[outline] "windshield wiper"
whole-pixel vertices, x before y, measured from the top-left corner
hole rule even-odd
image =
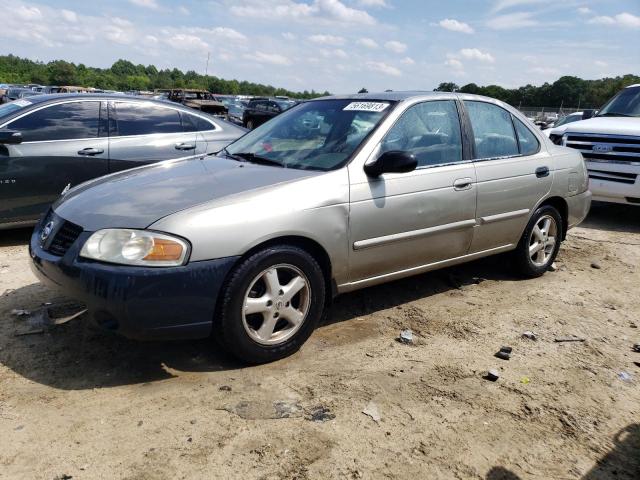
[[[250,152],[241,152],[233,154],[233,156],[242,158],[246,161],[253,163],[267,165],[271,165],[286,168],[286,165],[275,160],[260,156],[254,154]]]
[[[630,117],[635,117],[635,115],[627,114],[619,112],[605,112],[607,113],[596,115],[599,117],[611,116]]]
[[[224,155],[234,160],[241,162],[245,162],[246,160],[243,158],[237,155],[232,154],[228,151],[226,147],[221,150],[221,151]]]

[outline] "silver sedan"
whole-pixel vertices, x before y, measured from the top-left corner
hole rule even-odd
[[[307,340],[337,294],[499,253],[510,252],[514,263],[525,277],[541,276],[554,260],[567,231],[585,218],[591,204],[587,173],[580,153],[554,145],[516,109],[490,98],[450,93],[384,93],[324,98],[300,104],[235,141],[217,155],[163,163],[116,174],[73,189],[55,204],[35,229],[30,246],[34,271],[45,281],[86,302],[97,324],[133,338],[192,338],[212,335],[222,346],[249,363],[267,362],[292,354]]]

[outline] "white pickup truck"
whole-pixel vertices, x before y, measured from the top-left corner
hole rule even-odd
[[[554,143],[579,150],[585,159],[590,179],[590,189],[595,200],[636,205],[640,206],[640,83],[625,88],[608,101],[593,118],[572,123],[551,131],[549,136]]]

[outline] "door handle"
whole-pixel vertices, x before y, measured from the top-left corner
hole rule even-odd
[[[175,145],[175,149],[183,151],[194,150],[195,150],[196,146],[194,144],[178,143]]]
[[[464,178],[460,179],[456,179],[453,184],[454,190],[459,191],[468,190],[472,188],[473,183],[473,179],[471,178]]]
[[[86,148],[81,150],[77,152],[79,156],[80,155],[91,156],[100,154],[104,153],[104,149],[93,148],[89,147],[91,148]]]
[[[541,178],[546,177],[548,176],[550,172],[548,167],[544,166],[543,167],[539,167],[535,170],[536,176],[536,177]]]

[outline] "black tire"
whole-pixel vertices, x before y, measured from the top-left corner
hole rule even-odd
[[[322,317],[325,309],[326,285],[322,269],[316,260],[304,250],[298,247],[286,245],[267,247],[251,255],[234,268],[224,286],[219,301],[218,314],[214,321],[213,334],[217,343],[234,356],[245,362],[252,364],[268,363],[286,357],[297,351],[310,336]],[[255,278],[270,267],[283,264],[292,265],[301,271],[308,281],[310,293],[308,311],[298,330],[292,336],[281,343],[270,345],[259,344],[248,333],[243,322],[243,310],[245,295]]]
[[[513,253],[514,264],[519,274],[527,278],[533,278],[541,276],[546,272],[555,260],[563,237],[563,224],[561,215],[553,206],[545,205],[538,208],[534,213],[525,229],[516,249]],[[537,265],[533,260],[529,250],[532,239],[532,233],[537,224],[544,217],[551,217],[555,222],[556,231],[555,236],[556,242],[552,249],[548,258],[542,265]]]
[[[253,120],[248,120],[246,126],[247,129],[252,130],[254,129],[254,124]]]

